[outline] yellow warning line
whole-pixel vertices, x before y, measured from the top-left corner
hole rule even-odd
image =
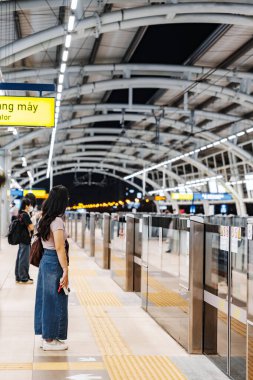
[[[9,371],[14,370],[32,370],[33,363],[0,363],[0,370],[5,370]]]
[[[169,359],[168,357],[162,356],[104,356],[104,360],[111,380],[141,380],[145,379],[152,380],[186,380],[186,378],[175,366]]]
[[[59,370],[105,370],[105,365],[101,362],[36,362],[32,363],[0,363],[0,370],[8,370],[6,371],[16,370],[20,371],[25,370],[41,370],[45,371],[46,370],[50,371]],[[66,359],[67,361],[67,356]]]
[[[43,370],[43,371],[47,370],[52,371],[57,370],[65,370],[63,371],[72,370],[105,370],[105,365],[101,362],[37,362],[33,364],[33,370]]]

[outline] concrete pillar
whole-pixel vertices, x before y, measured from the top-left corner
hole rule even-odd
[[[5,186],[2,187],[0,193],[1,208],[0,213],[0,220],[1,218],[0,225],[0,234],[1,236],[5,236],[7,234],[10,221],[10,215],[9,211],[10,205],[10,195],[7,194],[10,190],[10,177],[11,159],[11,155],[9,151],[5,149],[0,149],[0,167],[4,170],[6,177],[6,181]]]

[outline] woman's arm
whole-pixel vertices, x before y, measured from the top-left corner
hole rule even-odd
[[[65,243],[64,234],[63,230],[57,230],[53,232],[54,241],[55,243],[55,247],[60,264],[63,270],[62,282],[61,283],[63,287],[68,287],[68,269],[67,258],[65,250]]]

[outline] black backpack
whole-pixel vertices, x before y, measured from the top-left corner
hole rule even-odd
[[[10,225],[9,228],[8,235],[7,233],[8,243],[11,245],[17,245],[21,243],[29,245],[31,240],[30,235],[27,229],[27,228],[22,220],[22,216],[20,214],[17,219],[13,220]]]

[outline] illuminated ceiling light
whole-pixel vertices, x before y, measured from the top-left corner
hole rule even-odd
[[[205,146],[203,147],[201,147],[200,150],[202,151],[207,149],[207,147]]]
[[[208,143],[207,148],[209,148],[213,147],[213,144],[209,144]]]
[[[232,135],[227,138],[230,140],[237,138],[236,137],[236,135]]]
[[[66,68],[66,63],[62,63],[60,67],[60,72],[63,73],[65,72]]]
[[[247,128],[246,132],[249,133],[253,132],[253,127],[252,127],[248,129]]]
[[[219,141],[217,141],[212,144],[215,146],[216,146],[220,144],[222,142]]]
[[[57,92],[60,93],[61,93],[63,89],[63,85],[61,84],[59,84],[57,88]]]
[[[70,47],[72,37],[71,34],[67,34],[65,41],[65,47],[68,48]]]
[[[78,0],[72,0],[71,5],[71,10],[74,10],[72,11],[76,10],[77,6]]]
[[[61,102],[62,101],[58,100],[56,102],[56,107],[60,107]]]
[[[68,60],[68,54],[69,54],[68,50],[64,50],[63,53],[62,57],[62,61],[65,62]]]
[[[68,23],[67,30],[68,32],[72,32],[74,28],[75,18],[75,16],[74,15],[70,15]]]
[[[60,74],[59,76],[58,83],[61,84],[63,83],[64,79],[64,74]]]
[[[59,102],[60,101],[62,96],[62,93],[57,93],[56,98]]]
[[[239,137],[244,135],[246,133],[243,131],[239,132],[235,135]]]

